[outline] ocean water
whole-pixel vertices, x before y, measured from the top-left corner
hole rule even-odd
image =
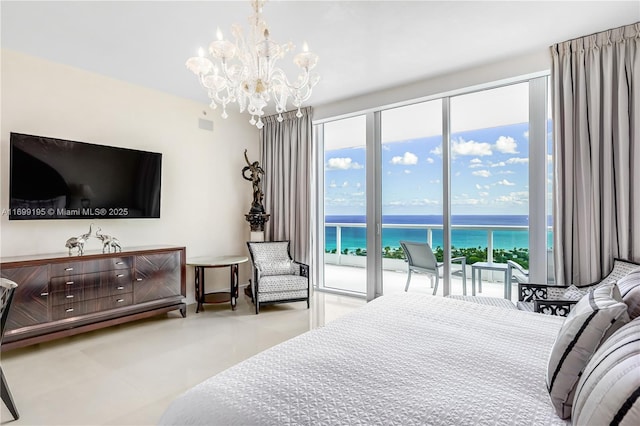
[[[452,225],[509,226],[528,226],[528,216],[524,215],[454,215],[452,219]],[[382,247],[398,248],[400,240],[419,241],[427,241],[427,229],[383,228],[382,233]],[[493,230],[493,237],[494,249],[516,249],[528,248],[528,229],[521,230]],[[456,248],[487,247],[487,230],[453,229],[451,237],[452,241],[452,246]],[[365,216],[340,216],[325,216],[325,249],[329,251],[336,248],[336,240],[337,228],[331,223],[350,224],[365,224]],[[366,248],[366,229],[362,227],[355,227],[341,226],[341,248],[353,251]],[[442,216],[424,215],[389,215],[383,217],[383,224],[396,224],[400,225],[409,224],[442,225]],[[432,247],[443,247],[443,234],[441,229],[432,229]],[[552,241],[552,235],[549,231],[547,240],[550,248]]]

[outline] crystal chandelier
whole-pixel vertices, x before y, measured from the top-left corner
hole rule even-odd
[[[188,59],[186,66],[199,77],[200,82],[206,89],[211,100],[210,107],[215,110],[219,103],[222,107],[222,117],[227,118],[226,106],[230,103],[237,102],[241,113],[247,111],[251,116],[250,123],[260,129],[263,127],[262,116],[266,107],[273,98],[278,121],[282,121],[282,112],[285,112],[290,97],[292,105],[298,109],[297,116],[301,117],[300,107],[310,96],[313,88],[319,80],[319,75],[309,72],[317,65],[318,55],[309,52],[305,42],[302,51],[295,56],[293,61],[301,71],[296,80],[291,83],[282,69],[275,66],[277,61],[295,47],[291,42],[280,45],[270,39],[270,33],[262,14],[263,0],[252,0],[254,14],[249,17],[251,27],[246,39],[240,26],[236,24],[232,25],[231,32],[234,38],[234,42],[224,39],[221,30],[217,30],[217,38],[209,46],[210,59],[204,56],[204,51],[200,49],[199,56]]]

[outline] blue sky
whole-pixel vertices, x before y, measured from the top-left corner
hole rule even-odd
[[[452,214],[457,215],[515,214],[528,215],[528,123],[520,123],[454,133],[451,138],[452,162]],[[442,143],[440,135],[383,143],[382,156],[383,214],[442,215]],[[325,150],[325,215],[365,215],[365,149],[361,147]]]

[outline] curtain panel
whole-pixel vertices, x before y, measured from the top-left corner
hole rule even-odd
[[[265,210],[271,217],[265,225],[265,239],[270,241],[283,240],[291,240],[291,254],[294,259],[308,264],[310,259],[311,178],[312,166],[312,107],[301,108],[302,117],[297,117],[295,111],[282,114],[283,119],[280,123],[275,115],[266,117],[264,127],[260,133],[262,152],[262,163],[265,170],[264,182]]]
[[[551,46],[552,64],[551,70],[554,153],[554,236],[556,275],[558,284],[584,284],[596,281],[611,270],[614,257],[640,261],[640,81],[640,22],[622,27],[557,44]]]

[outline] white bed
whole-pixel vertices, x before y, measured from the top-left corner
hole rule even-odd
[[[381,297],[354,312],[323,327],[306,333],[263,352],[199,384],[172,402],[160,420],[161,425],[213,424],[228,425],[348,424],[385,425],[535,425],[568,424],[554,414],[544,382],[549,354],[564,318],[501,308],[440,297],[400,294]]]

